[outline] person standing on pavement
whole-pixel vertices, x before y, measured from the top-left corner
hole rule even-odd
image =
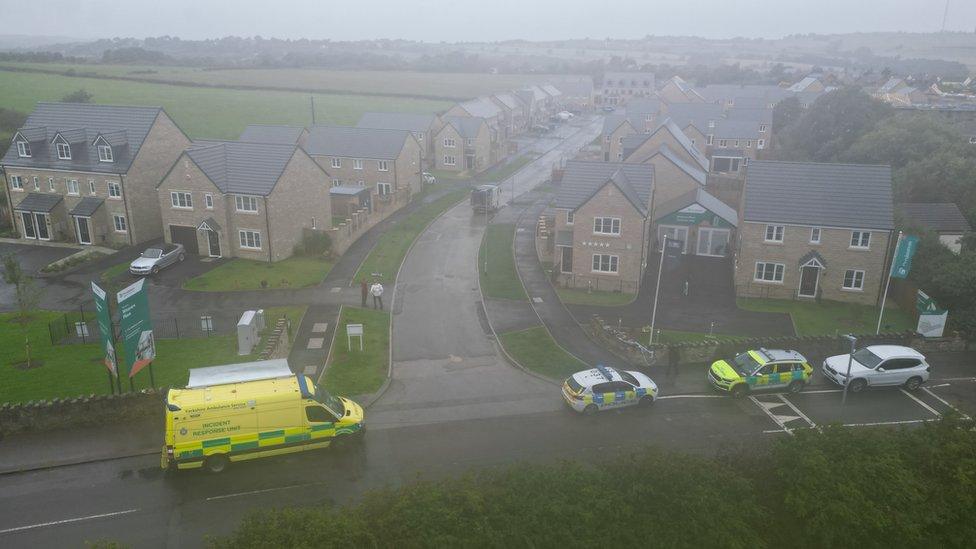
[[[369,292],[369,287],[365,278],[361,280],[361,307],[364,308],[367,306],[367,300]]]
[[[377,281],[370,287],[370,292],[373,297],[373,308],[383,310],[383,305],[382,296],[384,289],[381,283]]]

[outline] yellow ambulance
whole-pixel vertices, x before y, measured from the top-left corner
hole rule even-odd
[[[364,427],[364,412],[361,406],[346,398],[333,396],[302,374],[293,374],[284,359],[190,369],[190,379],[186,389],[170,389],[166,399],[165,444],[162,451],[162,467],[179,469],[204,468],[215,473],[221,472],[231,462],[328,447],[335,437],[361,435]]]

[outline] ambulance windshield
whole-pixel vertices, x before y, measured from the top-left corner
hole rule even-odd
[[[344,416],[345,411],[343,403],[339,399],[332,395],[321,386],[316,386],[315,400],[324,405],[340,417]]]

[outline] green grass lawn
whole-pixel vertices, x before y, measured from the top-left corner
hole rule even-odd
[[[107,369],[102,362],[102,352],[99,344],[70,345],[51,345],[47,323],[63,317],[61,312],[37,312],[29,328],[29,336],[32,346],[32,357],[42,362],[41,366],[25,371],[12,365],[24,361],[24,347],[19,325],[11,322],[12,314],[0,314],[0,402],[24,402],[32,400],[74,397],[84,395],[109,393]],[[189,368],[241,362],[254,357],[238,357],[235,335],[175,340],[157,339],[157,357],[152,368],[157,386],[185,386]],[[149,369],[144,369],[135,376],[136,389],[150,387]],[[127,392],[129,387],[123,370],[123,387]]]
[[[737,306],[742,309],[752,311],[790,313],[798,335],[832,335],[844,333],[865,334],[872,334],[876,331],[879,307],[824,300],[820,302],[746,298],[737,298]],[[896,306],[890,304],[886,309],[881,331],[901,331],[915,329],[911,317]]]
[[[130,262],[123,262],[112,266],[102,272],[100,276],[101,281],[105,283],[111,283],[117,279],[127,274]]]
[[[500,342],[508,353],[526,368],[549,378],[560,380],[574,373],[589,368],[586,364],[577,359],[558,346],[544,327],[539,326],[520,331],[499,334]]]
[[[661,330],[657,336],[656,343],[671,343],[694,342],[717,341],[724,341],[737,339],[735,337],[716,334],[711,336],[706,333],[671,330]],[[644,333],[641,343],[646,343],[647,336]]]
[[[557,288],[556,290],[560,300],[567,304],[602,306],[619,306],[631,303],[637,297],[633,294],[620,292],[600,291],[597,290],[589,291],[579,289],[563,288]]]
[[[515,224],[510,224],[489,225],[482,242],[479,253],[478,267],[482,292],[486,297],[519,300],[527,300],[527,296],[516,272],[512,247],[515,233]],[[488,273],[484,269],[487,252]]]
[[[235,258],[199,276],[189,280],[183,285],[184,289],[202,291],[225,291],[292,288],[299,288],[312,286],[321,282],[332,268],[333,263],[321,257],[293,256],[287,259],[273,263]],[[265,287],[261,286],[263,280],[267,283]]]
[[[435,201],[424,205],[399,221],[387,230],[369,253],[355,275],[354,280],[377,279],[387,286],[393,283],[399,268],[411,244],[432,220],[466,196],[470,191],[466,188],[457,188]],[[371,273],[380,273],[375,278]]]
[[[350,396],[369,394],[379,390],[387,376],[389,365],[389,333],[390,313],[383,311],[343,306],[338,324],[332,358],[324,373],[324,386],[335,395]],[[350,323],[363,323],[365,336],[363,343],[363,350],[359,351],[358,338],[353,338],[351,351],[347,344],[346,327]]]
[[[162,106],[181,128],[194,138],[236,139],[247,124],[310,124],[309,93],[278,91],[219,89],[30,73],[2,71],[0,75],[0,106],[26,113],[31,112],[38,101],[58,101],[67,94],[82,88],[93,94],[93,102],[107,104]],[[355,124],[365,111],[389,111],[431,113],[450,107],[450,102],[418,99],[329,94],[314,94],[317,124]]]

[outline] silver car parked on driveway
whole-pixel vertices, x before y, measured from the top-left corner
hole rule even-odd
[[[134,275],[141,276],[155,274],[165,267],[177,262],[182,262],[185,258],[185,250],[183,244],[165,244],[159,247],[148,248],[135,260],[130,265],[129,272]]]
[[[847,369],[850,360],[850,379],[848,390],[857,394],[868,387],[881,386],[902,386],[913,391],[930,378],[930,367],[921,353],[909,347],[893,345],[876,345],[862,348],[854,352],[852,360],[849,354],[831,356],[824,361],[822,371],[826,378],[841,386],[847,385]]]

